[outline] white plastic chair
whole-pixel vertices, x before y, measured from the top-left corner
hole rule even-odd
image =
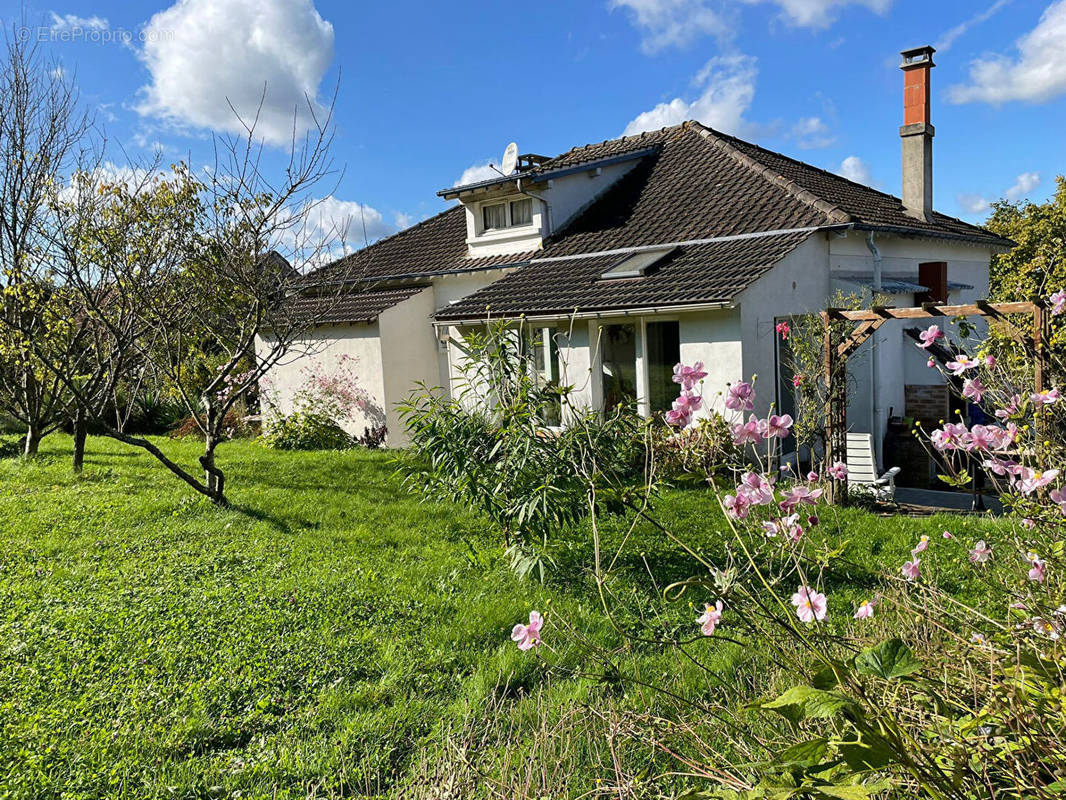
[[[902,470],[898,467],[893,467],[881,475],[877,475],[876,457],[874,451],[872,435],[868,433],[856,433],[848,432],[846,436],[846,461],[848,472],[847,479],[849,488],[856,487],[873,494],[876,500],[886,502],[894,502],[895,488],[895,478]]]

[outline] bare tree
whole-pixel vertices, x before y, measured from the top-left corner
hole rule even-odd
[[[219,504],[227,504],[225,474],[216,461],[216,448],[230,437],[235,413],[256,392],[259,380],[318,325],[351,282],[342,265],[327,271],[313,270],[334,251],[347,223],[324,225],[315,213],[335,174],[329,155],[332,130],[328,113],[303,137],[294,136],[283,167],[274,176],[265,164],[272,159],[251,121],[244,136],[216,139],[214,165],[198,174],[179,164],[165,175],[154,168],[128,169],[116,179],[83,170],[55,194],[57,229],[51,240],[49,274],[77,295],[92,343],[91,368],[74,376],[60,363],[38,352],[73,396],[80,413],[109,437],[148,451],[185,483]],[[179,398],[202,435],[201,476],[171,459],[153,440],[125,432],[120,421],[109,417],[100,398],[113,393],[120,381],[136,380],[147,371],[165,383]],[[195,372],[207,360],[215,367],[206,380]]]
[[[81,109],[77,94],[69,83],[54,78],[42,53],[14,29],[5,35],[5,60],[0,76],[0,300],[0,408],[26,425],[25,454],[35,455],[41,438],[64,422],[71,413],[71,397],[57,372],[49,371],[41,356],[43,350],[51,363],[68,363],[76,351],[72,330],[56,323],[65,311],[61,297],[52,291],[42,269],[47,247],[42,226],[50,194],[63,175],[91,144],[92,119]]]

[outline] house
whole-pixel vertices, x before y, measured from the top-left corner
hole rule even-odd
[[[932,210],[932,126],[929,121],[929,84],[933,48],[904,51],[905,103],[902,140],[903,198],[897,198],[694,122],[576,148],[555,157],[520,156],[511,174],[438,192],[455,207],[324,268],[358,276],[326,325],[310,334],[328,357],[356,356],[369,391],[386,414],[390,444],[403,444],[403,427],[393,407],[419,382],[453,392],[461,364],[463,336],[492,319],[524,319],[545,344],[545,376],[574,387],[571,403],[596,409],[633,396],[644,415],[665,411],[678,392],[670,377],[676,361],[706,364],[703,414],[720,409],[727,385],[759,375],[757,413],[790,408],[789,382],[778,379],[781,343],[774,326],[791,315],[819,311],[835,293],[888,293],[903,307],[924,301],[967,302],[987,296],[989,257],[1011,243],[981,228]],[[882,437],[889,414],[904,415],[911,406],[947,408],[948,391],[900,323],[889,323],[864,346],[870,357],[852,357],[849,425]],[[273,388],[283,409],[298,375],[299,359],[278,368]]]

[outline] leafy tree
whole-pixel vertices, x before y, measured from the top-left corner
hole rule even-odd
[[[69,416],[71,399],[64,383],[46,369],[45,358],[74,372],[71,359],[76,360],[77,339],[72,328],[64,323],[70,297],[53,291],[47,272],[48,228],[48,199],[64,173],[74,165],[90,142],[91,120],[81,109],[76,92],[65,82],[51,79],[48,65],[34,43],[23,40],[14,29],[5,41],[4,65],[0,73],[0,385],[0,409],[26,425],[25,453],[33,456],[42,437],[59,426]]]
[[[985,224],[990,230],[1015,242],[1017,246],[1008,252],[993,256],[990,267],[991,298],[1002,301],[1013,301],[1045,298],[1055,291],[1066,286],[1066,176],[1057,176],[1054,195],[1043,203],[999,201],[993,204],[993,212]]]

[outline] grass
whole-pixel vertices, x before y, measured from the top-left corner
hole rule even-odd
[[[558,566],[544,585],[519,581],[508,571],[501,546],[484,520],[460,507],[423,502],[403,487],[387,454],[365,452],[281,453],[240,441],[221,449],[233,509],[219,509],[194,495],[148,457],[106,440],[90,439],[85,474],[74,477],[68,463],[69,438],[52,436],[37,461],[0,461],[0,798],[274,798],[405,795],[421,780],[441,798],[489,791],[456,742],[481,751],[477,768],[526,791],[596,792],[596,778],[618,758],[594,709],[648,710],[662,699],[640,685],[668,676],[672,690],[696,699],[716,690],[705,672],[661,648],[627,641],[603,617],[588,569],[592,552],[585,532],[555,550]],[[602,534],[620,553],[611,585],[623,626],[641,617],[688,636],[696,613],[690,600],[666,604],[657,590],[694,570],[688,558],[653,529],[639,528],[626,539],[623,524],[607,521]],[[833,610],[841,615],[876,586],[872,570],[883,563],[901,563],[921,533],[937,536],[946,527],[975,538],[993,523],[951,517],[878,519],[856,509],[839,516],[850,563],[836,578]],[[674,491],[658,502],[663,518],[710,552],[721,547],[721,524],[704,491]],[[699,653],[712,672],[755,685],[766,664],[757,653],[722,645]],[[508,639],[509,630],[533,608],[549,611],[548,653],[521,654]],[[945,561],[942,578],[961,597],[981,590],[960,579]],[[166,442],[167,450],[194,465],[196,443]],[[655,757],[634,744],[625,756],[637,764]],[[589,646],[601,652],[610,669],[586,662]]]

